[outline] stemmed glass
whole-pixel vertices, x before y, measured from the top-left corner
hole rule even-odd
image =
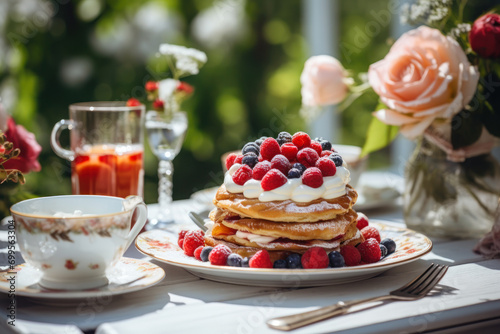
[[[179,152],[183,143],[188,125],[186,113],[182,112],[175,112],[171,113],[152,111],[147,111],[145,126],[150,147],[155,155],[159,160],[158,173],[159,180],[158,193],[158,199],[159,209],[155,218],[154,216],[150,223],[156,227],[160,227],[175,222],[170,213],[170,208],[172,200],[172,179],[174,170],[172,161]]]

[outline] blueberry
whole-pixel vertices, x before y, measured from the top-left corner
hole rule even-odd
[[[256,143],[252,142],[249,142],[243,146],[242,153],[244,155],[247,153],[252,152],[258,156],[260,152],[260,148],[259,147]]]
[[[299,170],[302,175],[307,168],[303,165],[304,164],[299,163],[294,163],[292,167],[293,168],[297,169]]]
[[[287,261],[282,259],[278,259],[280,260],[276,260],[273,265],[273,268],[279,269],[283,269],[287,268]]]
[[[294,168],[293,168],[289,170],[287,177],[290,179],[300,178],[301,177],[301,173],[298,169]]]
[[[332,153],[329,157],[329,159],[333,161],[335,163],[336,167],[339,167],[343,165],[343,160],[341,156],[337,153]]]
[[[332,146],[332,145],[329,141],[325,140],[321,141],[320,140],[321,147],[322,145],[322,150],[331,150]]]
[[[200,257],[203,262],[207,262],[208,260],[209,255],[213,248],[214,247],[207,246],[203,248],[200,254]]]
[[[284,143],[291,142],[292,142],[292,136],[290,133],[283,131],[278,134],[277,141],[281,147]]]
[[[302,267],[301,260],[301,255],[297,254],[298,253],[294,253],[290,255],[286,258],[286,260],[288,268],[293,269],[299,269]]]
[[[343,267],[345,266],[345,262],[343,256],[337,251],[333,251],[328,254],[330,266],[334,268]]]
[[[249,267],[249,259],[248,257],[244,257],[242,260],[241,265],[243,267]]]
[[[237,267],[241,267],[243,258],[238,254],[233,253],[229,255],[227,259],[227,264],[228,266]]]
[[[255,144],[256,144],[260,147],[264,140],[268,138],[266,136],[262,136],[262,137],[256,140],[255,139]]]
[[[251,152],[249,152],[244,155],[242,159],[242,163],[247,165],[251,168],[253,169],[253,168],[258,162],[258,157],[255,153]]]
[[[379,243],[383,245],[387,248],[387,255],[392,254],[396,249],[396,244],[392,239],[388,238],[385,238]]]
[[[386,256],[387,256],[388,251],[386,247],[382,244],[379,245],[381,252],[381,258],[385,257]]]

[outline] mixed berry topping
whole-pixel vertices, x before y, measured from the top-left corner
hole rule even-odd
[[[310,136],[304,132],[298,132],[293,135],[284,131],[279,133],[276,139],[271,137],[262,137],[253,142],[249,142],[244,145],[241,154],[232,153],[227,156],[225,164],[228,171],[234,164],[246,165],[239,168],[232,176],[233,181],[238,185],[242,185],[250,179],[261,181],[261,185],[264,191],[275,189],[286,183],[288,179],[301,179],[302,183],[314,188],[320,187],[323,183],[323,178],[336,175],[338,167],[342,166],[344,160],[332,147],[331,143],[323,138],[318,138],[311,140]],[[273,170],[279,170],[279,174]]]

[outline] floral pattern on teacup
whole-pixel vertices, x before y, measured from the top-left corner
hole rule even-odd
[[[130,212],[124,212],[113,216],[97,217],[65,218],[48,218],[26,217],[13,214],[14,219],[16,223],[16,228],[18,231],[23,229],[32,234],[41,233],[48,233],[53,239],[63,241],[73,242],[70,236],[70,232],[76,234],[93,235],[97,234],[103,237],[111,237],[110,229],[125,229],[129,228]]]

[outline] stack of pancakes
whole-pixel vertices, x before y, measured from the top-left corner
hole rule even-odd
[[[210,218],[214,223],[213,227],[205,236],[205,243],[209,246],[224,244],[230,247],[233,253],[237,253],[248,258],[261,249],[267,249],[273,261],[284,258],[291,253],[303,253],[312,247],[323,247],[327,252],[338,250],[342,246],[347,244],[356,245],[364,240],[356,226],[357,214],[352,208],[357,199],[357,192],[350,186],[346,184],[346,194],[340,197],[332,199],[324,199],[320,198],[306,203],[295,202],[291,200],[264,202],[254,199],[246,198],[242,193],[229,193],[223,184],[218,190],[214,200],[215,208],[210,214]]]

